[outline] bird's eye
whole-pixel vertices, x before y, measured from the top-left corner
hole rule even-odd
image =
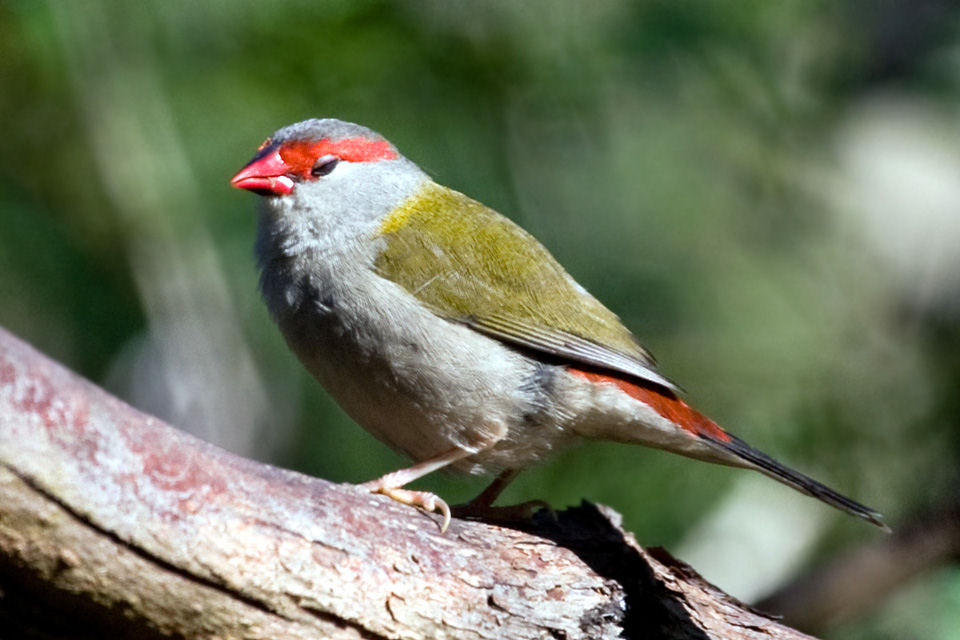
[[[328,175],[335,167],[339,163],[339,158],[331,155],[326,155],[317,159],[310,171],[312,177],[320,177]]]

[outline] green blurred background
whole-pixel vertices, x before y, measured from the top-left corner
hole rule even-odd
[[[619,314],[661,361],[661,370],[689,390],[688,400],[755,445],[884,512],[894,528],[957,504],[960,463],[960,8],[947,1],[501,2],[61,2],[0,2],[0,324],[135,405],[233,451],[337,481],[364,481],[406,463],[345,417],[288,353],[258,297],[253,257],[254,196],[229,188],[229,179],[275,128],[309,117],[339,116],[377,129],[437,179],[500,210],[534,233],[587,288]],[[883,536],[870,527],[757,476],[624,445],[595,444],[566,453],[518,478],[503,500],[547,499],[557,508],[588,499],[616,507],[643,545],[664,545],[738,597],[752,602],[807,569]],[[813,629],[833,638],[960,638],[960,568],[938,561],[863,612],[822,621]],[[484,479],[435,476],[420,482],[455,503],[481,490]]]

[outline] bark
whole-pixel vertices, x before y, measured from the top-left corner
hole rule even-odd
[[[135,410],[0,330],[0,628],[2,637],[59,638],[514,638],[808,638],[735,601],[661,550],[643,550],[610,509],[588,504],[512,528],[457,520],[441,535],[435,517],[346,485],[337,485],[234,456]]]

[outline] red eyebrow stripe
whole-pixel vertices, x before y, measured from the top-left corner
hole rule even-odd
[[[661,416],[694,435],[711,437],[722,442],[729,442],[732,438],[714,422],[688,405],[680,399],[668,393],[664,393],[615,377],[581,370],[569,367],[570,372],[595,383],[613,384],[633,398],[649,406]]]
[[[335,141],[326,138],[312,142],[293,142],[282,145],[279,150],[281,157],[294,173],[308,173],[316,158],[327,155],[331,155],[345,161],[354,162],[374,162],[382,160],[389,160],[397,158],[397,153],[387,141],[381,140],[371,140],[363,138],[348,138]]]
[[[381,160],[391,160],[397,158],[397,154],[389,143],[384,140],[369,140],[362,138],[348,138],[334,142],[327,139],[320,140],[314,144],[314,150],[317,157],[328,154],[333,155],[345,161],[358,162],[373,162]]]

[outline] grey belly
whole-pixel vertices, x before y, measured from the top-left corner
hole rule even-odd
[[[457,447],[477,453],[454,465],[460,471],[483,473],[528,466],[554,449],[573,440],[554,411],[551,382],[558,367],[540,363],[470,329],[431,315],[399,320],[395,309],[391,318],[343,319],[344,314],[318,314],[315,310],[308,314],[293,314],[279,323],[286,339],[308,370],[354,420],[382,441],[418,462]]]

